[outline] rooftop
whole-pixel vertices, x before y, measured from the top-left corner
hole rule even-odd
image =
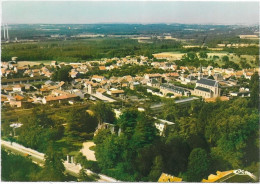
[[[206,85],[211,86],[217,86],[218,84],[218,82],[214,80],[210,79],[202,78],[201,79],[197,81],[197,83]]]
[[[46,101],[51,101],[60,100],[72,98],[78,97],[76,95],[72,94],[65,94],[67,95],[55,96],[57,97],[53,96],[49,96],[45,97],[46,99]]]
[[[218,171],[216,173],[217,175],[212,174],[208,176],[208,179],[203,179],[202,182],[208,182],[206,183],[217,182],[233,182],[231,183],[240,182],[254,182],[256,181],[256,177],[252,174],[250,172],[238,169],[239,170],[235,170],[223,171],[224,172]]]
[[[182,180],[182,178],[180,178],[164,173],[163,172],[158,180],[158,182],[181,182]]]

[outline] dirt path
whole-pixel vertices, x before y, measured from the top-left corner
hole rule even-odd
[[[90,147],[95,146],[94,142],[87,142],[83,143],[83,148],[79,151],[89,160],[96,161],[95,154],[95,152],[89,149]]]

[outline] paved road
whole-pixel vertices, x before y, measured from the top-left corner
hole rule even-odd
[[[13,142],[13,143],[7,141],[1,140],[1,146],[5,147],[7,149],[12,151],[13,152],[26,156],[26,154],[29,154],[33,162],[41,166],[43,166],[44,162],[44,154],[32,149],[28,148],[25,147],[19,144]],[[75,176],[77,176],[81,168],[81,167],[79,164],[69,163],[67,161],[63,161],[66,172],[67,172]],[[95,173],[90,170],[86,169],[85,168],[86,173],[91,174],[95,174],[99,175],[100,179],[97,181],[102,182],[121,182],[113,178],[109,177],[105,175]]]

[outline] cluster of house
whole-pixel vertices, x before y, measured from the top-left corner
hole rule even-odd
[[[83,94],[80,90],[76,89],[64,90],[63,86],[64,82],[55,83],[51,81],[46,81],[44,85],[42,85],[40,89],[39,89],[34,86],[30,84],[20,84],[10,85],[2,87],[1,102],[2,105],[8,104],[12,107],[22,107],[30,103],[50,104],[54,102],[58,102],[59,103],[63,101],[66,101],[72,104],[74,99],[79,98],[84,98]]]
[[[42,68],[38,69],[30,69],[30,66],[26,64],[26,65],[21,66],[14,61],[11,61],[7,62],[1,62],[1,77],[5,77],[6,78],[12,77],[14,74],[21,73],[23,74],[23,77],[38,77],[40,76],[51,77],[52,74],[48,68],[44,66]]]

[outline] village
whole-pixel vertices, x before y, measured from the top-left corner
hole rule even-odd
[[[53,61],[48,64],[41,64],[30,62],[16,61],[17,57],[12,57],[12,61],[1,62],[1,93],[1,97],[2,107],[21,108],[29,108],[37,104],[49,105],[54,106],[58,104],[68,105],[81,104],[91,101],[101,100],[101,101],[115,104],[114,110],[118,118],[124,106],[133,106],[140,111],[145,111],[150,108],[155,115],[162,110],[163,105],[160,101],[153,99],[168,98],[175,99],[175,103],[183,104],[190,103],[195,100],[202,99],[206,102],[226,101],[231,98],[242,97],[250,97],[250,92],[248,86],[250,78],[257,70],[256,68],[240,70],[217,68],[211,66],[205,67],[201,66],[197,68],[193,67],[181,66],[176,65],[174,61],[179,58],[168,57],[164,54],[155,54],[156,61],[152,61],[143,56],[133,57],[128,56],[124,58],[103,59],[99,61],[94,61],[78,63],[68,63]],[[116,77],[112,76],[108,78],[103,75],[96,74],[82,79],[81,76],[96,68],[103,74],[113,69],[119,69],[125,65],[132,66],[149,66],[156,69],[160,69],[161,73],[148,73],[133,75],[127,75],[120,77]],[[51,77],[56,70],[69,65],[71,68],[66,75],[72,80],[69,81],[52,81]],[[162,135],[166,125],[173,125],[174,123],[162,119],[156,126]]]
[[[2,91],[1,101],[3,105],[9,105],[12,107],[23,107],[22,103],[39,103],[43,104],[66,101],[73,105],[76,98],[84,99],[88,96],[89,99],[97,99],[110,102],[114,102],[116,98],[124,99],[132,99],[126,94],[124,89],[128,88],[134,90],[137,85],[145,86],[148,93],[165,98],[186,98],[192,96],[197,96],[201,97],[206,101],[214,101],[217,97],[224,101],[235,96],[245,97],[250,96],[250,92],[248,88],[244,87],[244,84],[240,84],[239,79],[250,80],[252,75],[258,70],[256,68],[239,70],[235,70],[231,68],[225,69],[211,67],[213,66],[194,68],[196,67],[178,66],[173,61],[159,62],[147,62],[148,58],[140,55],[139,59],[130,57],[106,59],[100,61],[96,61],[81,63],[68,63],[52,61],[50,65],[45,64],[39,65],[27,65],[26,62],[16,62],[16,57],[13,57],[11,61],[1,63]],[[113,77],[107,78],[103,75],[93,75],[86,78],[79,78],[80,74],[86,74],[94,67],[98,67],[99,70],[104,72],[119,68],[125,65],[149,65],[154,68],[164,71],[163,73],[147,73],[135,76],[127,75],[120,77]],[[56,82],[50,80],[54,70],[64,66],[71,66],[72,68],[69,73],[71,80],[70,84],[63,81]],[[16,73],[22,73],[22,77],[12,78]],[[111,61],[117,61],[113,64],[106,66],[106,63],[111,63]],[[235,86],[239,90],[224,90],[229,88],[234,89]],[[35,86],[36,82],[39,85]]]

